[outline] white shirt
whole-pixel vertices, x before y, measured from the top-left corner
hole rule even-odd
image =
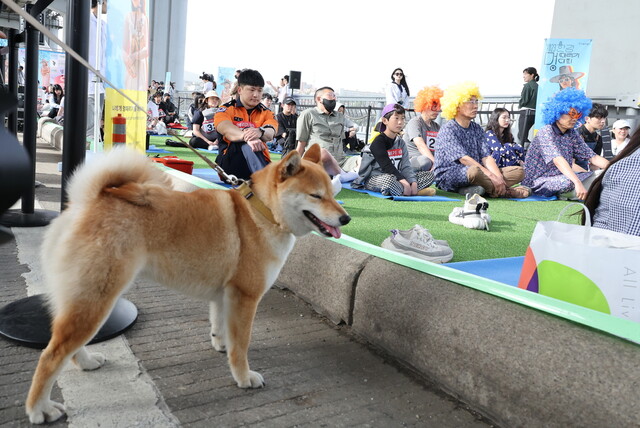
[[[614,156],[616,155],[626,147],[630,140],[630,138],[626,138],[624,142],[620,145],[616,145],[616,141],[614,140],[611,141],[611,147],[612,153]]]
[[[278,90],[278,101],[282,104],[287,96],[289,92],[289,84],[284,85],[286,86],[281,86]]]
[[[147,108],[149,115],[153,118],[158,118],[159,116],[159,105],[157,104],[152,100],[148,102]]]
[[[397,103],[403,105],[406,109],[408,106],[408,99],[409,97],[405,89],[402,85],[398,85],[392,82],[387,85],[386,92],[386,103],[385,105]]]

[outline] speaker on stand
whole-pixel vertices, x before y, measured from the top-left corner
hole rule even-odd
[[[300,90],[301,86],[301,72],[299,71],[290,71],[289,76],[290,76],[289,85],[289,86],[291,90],[291,96],[293,96],[293,90],[296,89]]]

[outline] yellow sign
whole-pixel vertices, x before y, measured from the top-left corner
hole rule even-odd
[[[110,150],[113,146],[115,141],[117,146],[121,140],[120,135],[122,127],[117,126],[119,121],[124,117],[125,121],[126,136],[125,139],[127,146],[134,147],[144,153],[146,152],[146,129],[147,117],[146,112],[141,111],[128,100],[111,88],[106,88],[104,121],[105,119],[105,137],[104,150]],[[125,90],[123,92],[141,106],[146,106],[146,91]],[[113,125],[115,120],[116,126]]]

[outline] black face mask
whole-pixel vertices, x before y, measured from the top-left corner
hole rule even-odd
[[[336,104],[336,100],[334,100],[322,99],[322,103],[325,109],[330,113],[334,111]]]

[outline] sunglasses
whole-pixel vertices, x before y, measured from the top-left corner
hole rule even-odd
[[[439,102],[433,102],[430,108],[431,111],[437,112],[441,111],[441,106]]]
[[[394,76],[403,76],[403,73],[394,73]]]
[[[578,111],[574,108],[571,108],[567,114],[573,119],[577,120],[581,118],[583,115],[582,113]]]

